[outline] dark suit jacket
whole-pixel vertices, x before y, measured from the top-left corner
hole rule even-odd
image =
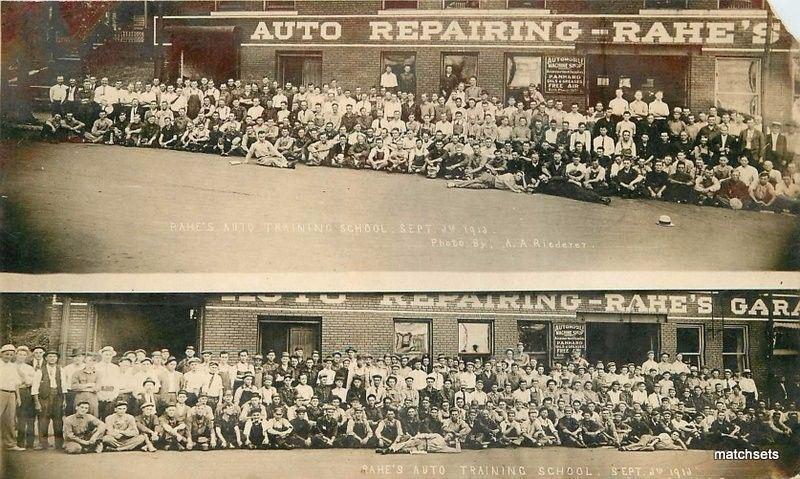
[[[725,140],[725,147],[721,146],[723,142],[722,135],[716,135],[709,140],[709,147],[717,156],[724,155],[728,157],[731,162],[736,156],[739,150],[739,138],[732,135],[728,134]],[[725,153],[722,152],[723,148],[727,148],[729,152]]]
[[[776,168],[781,168],[784,161],[787,155],[787,139],[782,133],[777,136],[777,142],[773,146],[773,140],[772,135],[766,135],[763,156],[764,154],[764,160],[772,161]]]
[[[763,133],[759,130],[755,129],[753,133],[752,144],[752,151],[759,155],[761,154],[765,144],[765,139]],[[747,143],[746,136],[747,138],[747,129],[745,129],[740,132],[739,139],[740,148],[744,149]]]

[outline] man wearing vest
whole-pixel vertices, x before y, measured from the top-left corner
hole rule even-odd
[[[66,391],[62,369],[58,364],[59,354],[55,351],[50,351],[45,354],[43,366],[36,371],[31,391],[38,416],[39,443],[34,449],[46,449],[49,445],[48,439],[50,423],[52,421],[56,449],[61,449],[63,445],[63,429],[64,399]]]

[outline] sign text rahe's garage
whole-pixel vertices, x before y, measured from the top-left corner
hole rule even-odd
[[[715,296],[709,293],[682,293],[625,294],[617,293],[595,294],[562,293],[478,294],[404,294],[358,295],[334,294],[308,295],[304,294],[294,295],[271,294],[255,295],[224,295],[219,298],[222,303],[247,303],[285,305],[296,307],[320,305],[369,309],[369,308],[386,309],[414,308],[440,310],[468,310],[508,312],[512,311],[529,312],[588,312],[658,314],[685,316],[694,315],[716,317],[723,315],[729,317],[786,318],[800,318],[800,296],[790,295],[729,295]]]
[[[763,46],[767,37],[767,23],[762,20],[725,19],[712,21],[655,21],[648,19],[552,19],[540,18],[512,19],[490,19],[460,18],[442,20],[436,19],[377,19],[359,18],[315,20],[285,19],[258,22],[251,27],[249,41],[314,42],[349,43],[358,44],[409,43],[530,44],[593,42],[620,44],[667,44],[728,45],[739,43]],[[771,39],[774,44],[782,38],[780,23],[774,23]]]

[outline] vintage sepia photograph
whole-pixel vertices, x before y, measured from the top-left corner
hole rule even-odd
[[[3,346],[0,350],[0,405],[5,477],[14,478],[142,477],[257,477],[258,470],[272,477],[322,478],[517,477],[789,478],[800,470],[800,373],[800,295],[795,291],[626,291],[286,294],[183,294],[1,294]],[[17,369],[21,380],[15,384],[6,372]]]
[[[800,101],[798,44],[767,0],[262,0],[251,1],[2,2],[2,179],[0,183],[2,271],[18,273],[289,273],[349,271],[439,272],[620,271],[794,271],[798,270],[800,191],[798,116]]]

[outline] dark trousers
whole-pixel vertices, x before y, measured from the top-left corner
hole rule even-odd
[[[63,116],[64,111],[62,102],[58,101],[54,101],[50,103],[50,108],[52,116],[53,115],[57,114],[61,114]]]
[[[64,416],[69,416],[75,413],[75,391],[68,391],[65,396],[65,405]]]
[[[21,404],[17,409],[17,446],[24,447],[32,448],[34,444],[35,435],[34,431],[36,414],[30,387],[19,389]]]
[[[541,186],[541,191],[546,194],[564,197],[580,201],[598,203],[602,203],[602,197],[596,192],[592,190],[588,190],[572,183],[564,181],[559,181],[557,182],[550,182]]]
[[[99,415],[98,417],[102,420],[114,413],[115,402],[111,401],[98,401],[98,411]],[[133,412],[129,412],[129,414],[134,414]]]
[[[38,416],[38,427],[39,431],[40,445],[44,446],[48,443],[49,427],[52,420],[55,443],[57,449],[61,448],[63,441],[63,420],[64,410],[63,406],[64,398],[62,394],[51,394],[48,398],[44,399],[40,398],[41,409]]]

